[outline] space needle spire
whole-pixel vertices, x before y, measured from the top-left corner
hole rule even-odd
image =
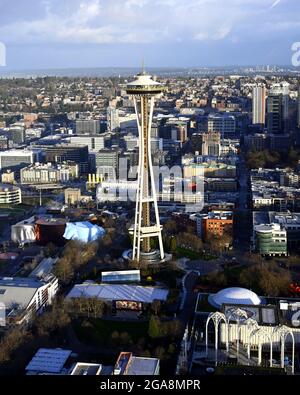
[[[158,260],[163,260],[165,255],[163,246],[160,221],[157,200],[151,153],[151,129],[154,105],[155,99],[161,96],[164,89],[163,85],[153,80],[144,70],[144,62],[142,62],[142,71],[133,82],[127,84],[126,90],[127,94],[133,98],[135,111],[137,118],[137,122],[139,138],[138,186],[136,196],[136,204],[135,219],[133,233],[133,246],[132,259],[138,261],[142,260],[151,261],[154,256],[160,254]],[[151,246],[151,238],[158,238],[159,251],[153,250]],[[151,217],[151,207],[154,207],[154,218]]]

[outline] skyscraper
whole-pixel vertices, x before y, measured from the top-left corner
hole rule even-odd
[[[267,104],[267,123],[268,133],[273,134],[281,134],[284,132],[283,111],[283,98],[281,94],[280,95],[276,94],[270,93],[268,97]]]
[[[107,110],[107,131],[109,132],[113,132],[117,130],[120,126],[119,118],[118,109],[117,109],[113,107],[108,107]]]
[[[266,104],[266,89],[264,85],[257,85],[253,88],[252,101],[252,124],[254,125],[258,125],[262,128],[263,128],[265,124]]]
[[[163,247],[160,221],[158,209],[154,177],[151,154],[151,132],[154,104],[155,98],[159,97],[163,91],[163,86],[159,83],[155,81],[143,71],[138,75],[136,80],[128,84],[126,90],[128,95],[132,96],[136,113],[139,139],[138,189],[137,187],[135,220],[133,234],[133,246],[132,259],[151,261],[153,256],[157,256],[157,251],[152,250],[150,240],[154,237],[158,237],[159,247],[159,256],[162,261],[164,258],[164,249]],[[151,203],[153,203],[155,215],[153,221],[150,215]]]
[[[268,133],[275,134],[285,134],[288,130],[289,101],[289,84],[284,82],[280,84],[274,84],[272,88],[269,93],[267,101],[267,117],[268,121],[267,125],[268,129]]]

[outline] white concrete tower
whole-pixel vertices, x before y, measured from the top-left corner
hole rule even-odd
[[[151,238],[158,237],[160,261],[164,259],[164,251],[161,232],[162,228],[160,223],[152,162],[151,151],[151,128],[155,98],[160,97],[164,89],[163,85],[155,81],[143,71],[143,72],[137,75],[137,79],[127,85],[126,93],[133,98],[137,121],[139,137],[139,153],[138,176],[138,184],[136,198],[136,205],[135,220],[133,232],[133,246],[132,259],[138,261],[141,259],[149,260],[155,253],[151,248]],[[151,218],[151,203],[154,207],[154,216],[153,221]]]

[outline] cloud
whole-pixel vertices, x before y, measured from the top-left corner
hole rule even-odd
[[[237,41],[243,41],[243,37],[251,36],[259,38],[261,32],[267,32],[270,36],[280,30],[276,25],[280,22],[281,30],[294,31],[298,28],[299,1],[291,0],[292,6],[286,7],[278,14],[277,6],[281,0],[223,0],[74,0],[29,0],[21,3],[16,0],[0,0],[0,39],[4,42],[21,44],[38,43],[106,44],[111,43],[144,43],[202,41],[223,41],[228,39],[232,42]],[[27,10],[23,3],[28,3]],[[268,12],[272,7],[272,13]]]

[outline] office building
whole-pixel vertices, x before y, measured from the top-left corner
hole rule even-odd
[[[35,160],[35,154],[33,151],[27,150],[10,150],[8,151],[4,151],[0,152],[0,168],[1,170],[6,169],[19,169],[29,164],[32,164]]]
[[[11,126],[9,129],[9,134],[8,132],[9,140],[10,140],[16,145],[20,145],[24,143],[25,141],[25,132],[24,125],[21,123],[17,123],[12,125]]]
[[[115,179],[115,177],[118,177],[119,171],[119,159],[120,153],[119,149],[103,149],[96,153],[95,154],[95,162],[97,175],[104,177],[104,179]]]
[[[119,110],[113,107],[108,107],[107,110],[107,131],[109,132],[113,132],[117,131],[120,127],[119,116]]]
[[[98,151],[104,148],[105,144],[105,140],[104,136],[100,135],[76,135],[70,137],[70,143],[74,145],[87,146],[89,151]]]
[[[22,168],[20,172],[21,184],[52,184],[68,182],[77,178],[78,178],[79,174],[78,165],[75,163],[68,162],[70,163],[54,164],[49,163],[45,164],[36,163],[24,168]]]
[[[289,83],[282,83],[280,84],[274,84],[272,88],[269,93],[267,101],[267,123],[268,133],[273,134],[285,134],[288,130],[288,125],[289,103]]]
[[[76,120],[76,134],[99,134],[100,132],[100,121],[98,120],[84,119],[80,119],[82,120]]]
[[[287,256],[287,231],[278,223],[272,223],[270,224],[262,224],[254,226],[254,247],[257,252],[264,256]]]
[[[201,133],[206,133],[210,132],[215,133],[217,132],[220,133],[222,138],[232,138],[235,136],[236,126],[236,121],[234,115],[224,114],[216,114],[214,113],[207,116],[200,116],[198,123],[198,131]]]
[[[43,142],[39,143],[35,143],[35,146],[44,152],[45,156],[45,162],[61,163],[69,161],[74,162],[78,164],[80,173],[88,173],[89,161],[88,146],[75,145],[70,143],[63,143],[45,144]]]
[[[264,85],[258,85],[253,88],[252,99],[252,124],[254,125],[258,125],[261,129],[263,128],[265,124],[266,106],[266,89]]]
[[[219,156],[220,154],[221,142],[221,137],[219,132],[207,132],[205,133],[194,133],[191,138],[193,152],[198,155],[215,156]]]
[[[270,93],[267,100],[267,125],[268,133],[273,134],[283,134],[284,129],[283,112],[283,99],[282,95]]]

